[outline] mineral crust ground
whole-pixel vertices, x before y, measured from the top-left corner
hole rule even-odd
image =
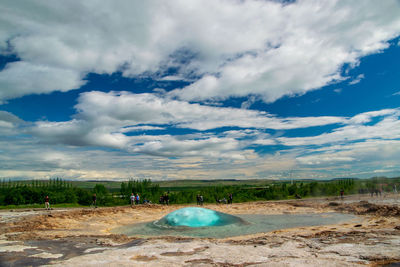
[[[347,196],[343,201],[338,198],[324,198],[300,200],[241,203],[230,205],[207,205],[203,207],[230,214],[306,214],[336,212],[357,215],[352,220],[330,225],[283,229],[267,232],[221,239],[161,236],[143,238],[111,233],[116,227],[157,220],[177,209],[194,205],[139,205],[132,208],[129,206],[91,209],[87,208],[44,210],[0,210],[0,266],[162,266],[383,266],[397,266],[400,261],[400,196],[393,194],[371,198],[366,195]]]

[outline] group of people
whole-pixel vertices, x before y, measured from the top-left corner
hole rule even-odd
[[[221,199],[216,198],[216,203],[219,204],[232,204],[233,202],[233,196],[231,192],[226,199],[225,197]]]
[[[233,200],[233,196],[230,192],[227,199],[226,198],[220,199],[216,198],[217,205],[218,204],[222,203],[227,204],[232,204]],[[140,198],[139,194],[136,194],[136,196],[133,192],[130,197],[131,208],[132,206],[140,204]],[[160,196],[159,203],[169,205],[169,197],[168,193],[164,193],[166,194]],[[197,201],[197,205],[198,205],[202,206],[204,202],[204,199],[202,195],[198,194],[197,195],[196,197]],[[92,202],[91,207],[97,208],[97,195],[94,193],[92,197]],[[45,208],[46,210],[50,210],[49,196],[46,196],[44,201],[45,203]],[[144,199],[143,203],[146,204],[151,203],[151,201]]]
[[[139,194],[136,194],[136,196],[133,192],[130,197],[131,207],[135,206],[133,205],[138,205],[140,202],[140,198]]]
[[[45,207],[46,210],[51,210],[50,205],[50,199],[48,195],[46,195],[44,199]],[[92,199],[92,205],[90,205],[96,208],[97,208],[97,198],[96,194],[93,194]]]
[[[199,194],[197,194],[196,198],[197,202],[197,206],[198,205],[202,206],[204,201],[203,196]]]
[[[159,200],[159,204],[162,204],[169,205],[169,197],[168,193],[164,193],[166,194],[160,196]]]

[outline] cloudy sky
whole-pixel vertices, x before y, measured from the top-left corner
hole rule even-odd
[[[178,179],[254,179],[362,177],[400,175],[400,0],[319,1],[215,0],[37,1],[6,1],[0,3],[0,178],[24,178],[105,179],[150,178],[155,180]]]

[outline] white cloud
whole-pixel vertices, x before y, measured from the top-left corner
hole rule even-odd
[[[395,96],[400,95],[400,91],[396,92],[391,95]]]
[[[237,140],[229,138],[218,138],[214,137],[197,140],[178,140],[172,137],[168,137],[161,140],[147,142],[142,145],[135,146],[132,151],[151,155],[173,157],[202,156],[214,158],[220,158],[243,159],[244,157],[241,152],[239,143]]]
[[[95,146],[116,148],[136,153],[170,157],[177,156],[204,156],[216,158],[226,158],[239,159],[244,157],[242,149],[250,145],[271,145],[276,143],[275,139],[262,131],[266,129],[283,130],[341,123],[345,123],[348,119],[341,117],[299,117],[279,118],[265,112],[235,108],[215,107],[162,98],[152,94],[134,94],[126,92],[112,92],[108,93],[94,91],[81,94],[76,105],[77,112],[72,120],[63,122],[39,121],[25,131],[38,137],[43,144],[60,144],[76,146]],[[224,131],[218,134],[203,132],[181,135],[144,135],[145,131],[171,128],[189,128],[195,130],[204,131],[224,127],[239,127],[244,129],[233,131]],[[126,134],[139,132],[140,135]]]
[[[87,121],[75,120],[64,122],[52,122],[42,121],[36,122],[34,127],[27,131],[36,136],[40,137],[43,143],[49,143],[70,145],[77,146],[96,146],[117,148],[122,149],[127,145],[129,138],[123,134],[118,132],[114,132],[114,128],[107,125],[95,127]]]
[[[9,1],[1,3],[0,49],[17,55],[22,61],[11,65],[1,73],[6,90],[0,97],[4,100],[34,93],[46,93],[56,90],[66,91],[76,88],[84,83],[83,79],[87,73],[111,73],[121,70],[124,76],[133,76],[151,73],[161,73],[159,79],[192,79],[197,76],[201,79],[181,90],[173,91],[170,95],[186,100],[226,99],[231,96],[259,95],[265,101],[273,101],[284,95],[301,94],[341,79],[341,68],[345,62],[355,66],[360,57],[380,51],[388,46],[387,41],[400,34],[399,5],[397,1],[359,1],[355,4],[344,1],[298,1],[287,5],[274,1],[178,0],[164,2],[150,1],[120,1],[116,4],[96,1],[69,1],[56,4],[50,1]],[[170,66],[179,70],[177,75],[163,74]],[[14,76],[23,71],[27,73],[18,80]]]
[[[296,160],[298,160],[300,164],[313,165],[313,166],[322,164],[327,165],[331,165],[346,162],[350,162],[355,161],[355,158],[351,157],[344,156],[328,155],[323,155],[319,154],[314,156],[308,156],[300,157]]]
[[[398,35],[400,22],[398,15],[399,7],[398,3],[393,2],[383,6],[374,6],[373,2],[364,1],[357,3],[357,9],[353,4],[331,0],[329,4],[311,1],[299,1],[291,5],[271,8],[267,5],[259,7],[260,12],[270,15],[266,17],[253,15],[261,20],[265,19],[263,25],[268,25],[271,21],[273,26],[265,29],[265,38],[264,43],[273,43],[272,47],[256,44],[253,49],[249,50],[230,61],[220,65],[214,74],[207,74],[198,81],[182,89],[174,91],[170,95],[187,100],[201,100],[210,98],[224,99],[230,96],[245,96],[249,94],[260,95],[266,102],[271,102],[285,95],[303,94],[308,91],[344,78],[340,74],[341,68],[344,63],[357,65],[359,58],[365,55],[379,51],[389,46],[385,41]],[[390,19],[382,19],[381,12],[388,12]],[[273,27],[276,23],[282,23],[278,32]],[[284,18],[286,22],[278,22]]]
[[[126,126],[128,127],[123,127],[121,130],[122,133],[134,132],[141,131],[145,131],[160,130],[164,130],[166,129],[162,127],[150,126]]]
[[[314,150],[308,150],[305,155],[298,155],[296,158],[300,169],[310,168],[313,169],[319,169],[326,173],[331,173],[331,175],[346,176],[345,173],[350,171],[349,175],[359,177],[372,176],[375,169],[382,169],[390,175],[398,175],[398,160],[400,157],[400,140],[368,140],[359,142],[341,145],[327,146]]]
[[[122,126],[142,124],[155,124],[160,125],[167,124],[182,128],[189,128],[199,130],[207,130],[222,127],[235,127],[250,128],[273,129],[290,129],[317,126],[339,123],[344,123],[347,118],[330,116],[312,117],[298,117],[278,118],[265,112],[223,107],[215,107],[189,103],[184,101],[165,99],[152,94],[134,94],[126,92],[116,92],[106,93],[94,91],[81,94],[79,101],[76,107],[79,113],[75,116],[78,119],[87,121],[94,125],[112,125]]]
[[[356,78],[349,82],[349,86],[350,85],[358,84],[361,80],[365,78],[365,75],[363,74],[359,74]]]
[[[399,109],[382,109],[384,110],[366,112],[359,114],[353,117],[349,120],[349,123],[354,124],[364,124],[370,122],[372,118],[376,117],[393,116],[399,116],[400,112]]]
[[[117,116],[103,122],[78,112],[75,119],[65,122],[52,122],[40,121],[31,127],[13,115],[5,112],[0,113],[0,120],[12,124],[13,132],[9,132],[10,138],[5,138],[7,134],[0,138],[0,176],[5,177],[28,177],[39,178],[60,177],[72,179],[126,179],[130,177],[160,179],[275,178],[287,178],[289,172],[293,172],[292,178],[313,178],[347,176],[372,176],[374,170],[385,170],[388,175],[396,173],[400,150],[399,113],[397,109],[390,109],[360,114],[346,120],[347,125],[338,127],[335,131],[315,137],[306,137],[288,138],[284,144],[296,146],[266,154],[256,152],[256,146],[282,145],[282,138],[265,133],[264,129],[258,128],[211,132],[197,132],[181,135],[145,135],[147,130],[157,126],[141,124],[137,126],[130,121]],[[110,98],[115,110],[129,106],[129,102],[120,106],[118,99]],[[136,135],[125,135],[127,129],[131,134],[140,129],[144,130]],[[104,95],[120,97],[116,92]],[[218,113],[220,108],[214,107],[213,112]],[[379,118],[378,122],[370,123],[375,118]],[[103,114],[99,114],[100,118],[108,118]],[[23,133],[18,138],[10,137]],[[310,150],[309,145],[315,145]],[[110,151],[107,147],[115,148]],[[167,129],[171,125],[164,125]],[[30,138],[29,133],[35,135]],[[78,150],[75,146],[81,146]]]
[[[0,121],[1,121],[7,122],[12,124],[21,123],[22,121],[22,120],[13,114],[6,111],[1,111],[0,109]]]
[[[21,119],[14,115],[8,112],[0,110],[0,137],[3,136],[10,136],[18,134],[17,129],[18,125],[24,123]]]
[[[50,66],[34,64],[26,62],[14,62],[6,65],[6,68],[0,72],[0,101],[18,97],[28,94],[37,93],[37,94],[44,93],[49,93],[53,91],[63,91],[63,92],[79,88],[86,83],[83,81],[80,73],[70,69],[55,68]]]
[[[251,107],[256,101],[257,100],[255,96],[249,96],[248,99],[241,104],[241,108],[243,109],[247,109]]]
[[[356,140],[371,139],[377,138],[378,139],[387,139],[391,140],[400,138],[400,111],[397,109],[387,109],[383,110],[363,113],[355,116],[348,121],[349,125],[337,128],[330,132],[315,136],[301,137],[295,137],[291,138],[287,137],[280,137],[276,139],[283,144],[289,146],[321,145],[325,144],[341,142],[347,142]],[[380,121],[372,125],[363,125],[366,123],[370,122],[372,117],[379,117],[384,116]]]

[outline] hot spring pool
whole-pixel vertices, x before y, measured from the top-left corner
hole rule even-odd
[[[169,227],[179,226],[196,227],[221,226],[238,223],[243,223],[242,219],[236,216],[235,216],[209,209],[196,207],[188,207],[176,210],[170,213],[158,221],[154,222],[157,225],[161,227]]]
[[[355,219],[354,215],[338,213],[298,214],[267,215],[244,214],[235,216],[208,209],[194,207],[179,209],[170,213],[159,220],[151,222],[134,224],[113,229],[113,233],[142,237],[155,236],[177,236],[206,237],[221,238],[265,232],[281,229],[297,227],[333,224],[348,220]]]

